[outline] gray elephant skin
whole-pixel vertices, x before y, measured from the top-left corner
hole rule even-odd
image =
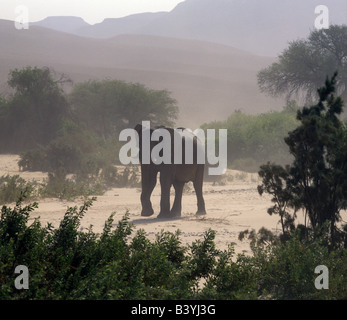
[[[142,207],[141,216],[152,216],[154,212],[150,198],[157,181],[157,176],[160,171],[160,176],[161,194],[159,218],[167,219],[180,217],[182,210],[182,197],[184,184],[192,180],[197,199],[197,215],[206,215],[205,204],[203,194],[204,164],[198,163],[197,158],[197,148],[202,146],[197,137],[193,136],[193,160],[191,164],[185,164],[185,139],[182,140],[182,164],[174,164],[174,140],[175,130],[171,128],[167,128],[162,126],[157,128],[164,128],[170,133],[171,139],[171,163],[167,164],[163,163],[159,164],[154,163],[151,158],[149,164],[142,163],[142,138],[143,130],[150,130],[150,138],[154,129],[144,129],[140,123],[134,127],[139,137],[139,158],[141,165],[141,186],[142,184],[141,201]],[[171,185],[175,190],[175,197],[173,205],[170,211],[170,195]],[[162,141],[150,141],[150,148],[152,152],[154,146]]]

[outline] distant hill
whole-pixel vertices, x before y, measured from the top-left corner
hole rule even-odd
[[[175,7],[171,12],[151,13],[138,14],[116,19],[106,19],[101,23],[93,25],[79,25],[67,32],[82,36],[101,38],[106,38],[124,34],[142,34],[208,41],[228,45],[260,55],[277,56],[287,46],[288,42],[300,38],[306,37],[313,28],[316,15],[314,11],[317,6],[323,4],[329,8],[330,16],[330,22],[336,24],[347,24],[347,0],[341,0],[313,0],[186,0]],[[69,20],[65,23],[65,18],[61,16],[61,23],[57,26],[46,20],[40,21],[38,25],[62,31],[63,25],[68,25]]]
[[[148,25],[160,17],[166,16],[167,12],[160,12],[158,13],[144,13],[131,15],[121,18],[106,18],[103,22],[92,25],[87,23],[81,18],[77,17],[59,16],[49,17],[41,21],[30,23],[33,26],[38,26],[64,32],[87,37],[100,38],[108,38],[123,34],[137,34],[143,27]]]
[[[12,21],[0,20],[0,40],[1,44],[0,57],[0,94],[6,91],[6,84],[9,70],[24,67],[29,65],[38,67],[47,66],[59,73],[66,73],[76,82],[92,79],[102,79],[106,78],[119,79],[131,82],[141,82],[153,89],[166,89],[172,92],[172,96],[177,99],[181,112],[180,125],[194,128],[204,122],[224,119],[236,109],[240,109],[246,112],[256,113],[280,108],[284,105],[283,101],[270,98],[259,92],[256,75],[259,70],[273,62],[273,58],[261,57],[227,46],[206,42],[145,35],[123,35],[108,39],[97,39],[81,37],[36,26],[32,26],[27,30],[16,30]]]
[[[84,26],[75,29],[74,34],[82,36],[100,38],[108,38],[123,34],[142,34],[141,30],[146,26],[152,23],[158,18],[168,15],[164,12],[160,12],[158,13],[146,13],[130,15],[123,18],[111,18],[105,19],[102,23],[98,23],[93,25]]]
[[[55,16],[53,17],[48,17],[43,20],[36,22],[30,23],[30,26],[39,26],[51,29],[68,33],[75,33],[75,31],[80,29],[84,27],[91,26],[81,18],[79,17],[67,16],[65,17]]]
[[[156,21],[145,28],[144,32],[152,34],[203,40],[226,44],[260,55],[276,56],[284,50],[290,41],[307,36],[314,27],[316,6],[323,4],[329,8],[331,22],[336,24],[347,23],[347,0],[341,0],[316,0],[191,0],[187,0],[180,4],[164,18]]]

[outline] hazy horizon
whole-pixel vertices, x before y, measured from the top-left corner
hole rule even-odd
[[[38,14],[59,17],[65,14],[90,21],[86,17],[87,13],[107,17],[127,15],[124,19],[110,19],[94,27],[78,19],[50,19],[30,26],[28,31],[14,23],[1,21],[0,36],[2,47],[0,54],[0,85],[5,84],[10,70],[31,65],[40,67],[47,66],[59,72],[67,74],[76,82],[98,79],[110,78],[131,82],[140,82],[151,88],[170,91],[180,107],[182,125],[189,127],[212,120],[223,120],[235,110],[256,113],[282,109],[286,102],[284,97],[274,97],[261,92],[257,82],[257,73],[273,63],[291,41],[307,38],[318,17],[314,10],[321,0],[290,1],[265,0],[261,1],[247,0],[175,0],[159,1],[163,6],[159,8],[158,1],[139,1],[101,1],[95,6],[88,0],[83,7],[79,0],[71,0],[68,7],[65,0],[59,1],[25,0],[3,0],[0,5],[0,18],[13,14],[15,6],[30,4],[28,8],[29,21],[38,19]],[[346,23],[347,2],[343,0],[325,0],[329,10],[330,23]],[[128,16],[136,11],[155,11],[154,8],[172,10],[166,12]],[[116,12],[107,9],[111,8],[120,9]],[[7,4],[7,12],[1,10]]]
[[[0,19],[15,21],[17,16],[16,9],[19,6],[27,6],[29,15],[28,16],[29,22],[37,22],[49,17],[56,16],[75,17],[79,17],[89,24],[93,25],[101,22],[105,19],[112,18],[120,18],[135,14],[149,12],[168,12],[175,8],[177,4],[185,1],[183,0],[102,0],[98,1],[86,0],[50,0],[49,7],[46,0],[2,0],[0,4]]]

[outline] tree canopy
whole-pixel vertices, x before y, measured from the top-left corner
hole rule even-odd
[[[118,80],[89,81],[75,84],[71,93],[66,93],[63,86],[68,80],[65,75],[58,75],[48,68],[28,67],[12,70],[9,74],[8,83],[13,92],[7,97],[0,97],[0,152],[22,153],[29,151],[48,159],[47,151],[54,149],[53,158],[59,158],[56,154],[56,150],[66,150],[71,163],[72,154],[99,152],[100,139],[105,142],[118,140],[118,133],[125,128],[133,128],[138,123],[144,120],[149,120],[154,125],[167,125],[172,126],[178,115],[178,108],[175,101],[167,90],[156,90],[150,89],[139,83],[128,83]]]
[[[149,120],[154,125],[165,125],[172,126],[178,115],[178,108],[174,99],[170,97],[170,93],[165,90],[152,90],[139,83],[128,83],[118,80],[104,80],[102,81],[90,81],[78,84],[74,88],[70,96],[70,100],[72,107],[78,118],[87,124],[88,128],[100,136],[106,139],[116,135],[124,128],[133,128],[137,124],[144,120]]]
[[[337,93],[341,95],[343,99],[347,100],[347,26],[345,25],[333,25],[328,29],[316,30],[312,32],[307,39],[294,41],[290,43],[288,48],[278,57],[278,61],[269,66],[258,73],[258,83],[261,90],[274,96],[280,96],[284,95],[289,99],[295,95],[305,97],[306,102],[310,102],[315,101],[318,97],[316,88],[322,87],[327,76],[332,77],[335,71],[339,71],[336,80],[336,87]]]
[[[32,148],[38,145],[45,145],[50,141],[55,138],[60,127],[62,120],[68,116],[69,112],[69,107],[66,98],[62,89],[63,78],[55,79],[51,70],[47,68],[27,67],[25,68],[12,70],[9,75],[8,85],[14,90],[13,95],[7,100],[0,101],[0,128],[1,150],[18,152]]]

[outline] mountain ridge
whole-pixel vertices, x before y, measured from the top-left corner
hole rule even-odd
[[[168,37],[200,40],[232,46],[259,55],[276,56],[282,52],[290,41],[306,37],[314,27],[314,22],[317,17],[314,9],[321,4],[321,0],[264,0],[260,1],[248,0],[187,0],[180,3],[170,12],[146,13],[131,15],[126,17],[106,19],[99,24],[83,26],[71,32],[76,35],[100,38],[108,38],[123,34],[144,34]],[[347,24],[347,0],[325,0],[325,5],[329,8],[330,22],[334,24]],[[42,21],[35,24],[43,27],[48,27],[46,22]]]
[[[74,16],[50,16],[38,22],[33,22],[29,23],[29,27],[32,26],[36,26],[43,27],[57,31],[74,34],[75,31],[81,28],[88,26],[90,26],[90,24],[86,22],[83,18]]]

